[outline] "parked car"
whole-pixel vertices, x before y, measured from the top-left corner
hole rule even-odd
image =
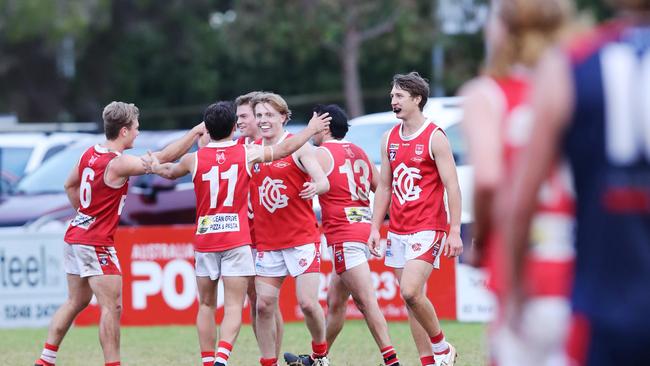
[[[6,133],[0,134],[0,172],[2,172],[3,189],[2,192],[6,192],[8,188],[15,184],[24,176],[35,170],[43,163],[75,141],[91,135],[84,133],[65,133],[61,132],[51,133],[44,133],[31,132],[27,133]]]
[[[104,135],[93,135],[77,142],[47,161],[42,166],[26,176],[19,182],[8,197],[0,205],[0,226],[20,226],[28,224],[38,224],[54,220],[64,223],[76,214],[70,205],[63,187],[65,181],[69,173],[85,149],[104,140]],[[131,178],[129,182],[129,191],[121,217],[121,224],[136,225],[194,223],[195,200],[190,175],[173,181],[151,174]],[[158,150],[183,135],[186,131],[143,131],[137,139],[134,149],[126,150],[126,154],[139,155],[145,154],[147,150]]]

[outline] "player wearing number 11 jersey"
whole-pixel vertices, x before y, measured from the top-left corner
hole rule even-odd
[[[142,157],[122,154],[124,150],[130,149],[139,133],[138,108],[134,105],[121,102],[112,102],[104,108],[103,116],[106,141],[86,150],[66,180],[65,189],[72,206],[78,210],[65,235],[64,258],[64,267],[67,274],[68,299],[56,312],[50,324],[46,343],[41,356],[34,364],[50,366],[55,364],[58,348],[74,319],[89,303],[94,293],[101,308],[99,335],[106,365],[115,366],[120,364],[120,326],[122,282],[120,268],[114,245],[114,235],[127,191],[129,177],[147,173],[147,167]],[[202,122],[180,139],[153,155],[162,161],[175,160],[188,150],[204,129]]]
[[[196,273],[199,296],[199,308],[197,316],[197,325],[202,361],[205,366],[226,366],[240,328],[244,299],[250,277],[256,274],[250,245],[251,241],[247,215],[248,197],[251,173],[251,164],[274,160],[289,155],[303,145],[311,136],[329,123],[327,115],[314,117],[307,128],[295,136],[276,146],[271,147],[237,144],[233,139],[236,117],[234,104],[227,102],[219,102],[208,107],[204,114],[204,119],[211,141],[195,153],[186,155],[177,163],[158,164],[155,160],[152,166],[153,172],[167,178],[173,179],[192,173],[197,205],[197,220],[194,244]],[[216,329],[214,319],[217,285],[219,278],[224,282],[224,316],[220,331],[220,338],[215,355]]]

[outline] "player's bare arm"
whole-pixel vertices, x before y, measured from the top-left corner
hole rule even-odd
[[[371,172],[372,176],[370,184],[370,188],[372,192],[376,192],[376,190],[379,185],[379,172],[375,165],[376,164],[371,164]]]
[[[317,160],[320,166],[323,171],[327,176],[327,172],[330,172],[333,168],[334,161],[333,160],[331,156],[326,150],[325,148],[321,147],[320,148],[316,148],[314,152],[316,160]]]
[[[494,207],[494,196],[503,172],[501,155],[500,128],[500,122],[502,118],[500,109],[493,97],[493,91],[488,84],[488,80],[480,78],[469,83],[460,93],[464,96],[463,111],[463,121],[462,125],[469,147],[469,158],[474,170],[474,214],[473,235],[474,241],[469,261],[473,265],[478,266],[484,254],[486,238],[492,224],[491,220]]]
[[[295,152],[306,144],[311,137],[316,134],[329,127],[331,119],[327,113],[319,116],[315,112],[306,128],[294,135],[273,146],[247,145],[248,153],[248,160],[249,164],[272,161],[281,159]]]
[[[312,179],[313,181],[304,183],[304,189],[299,194],[300,198],[307,200],[312,198],[316,195],[323,194],[329,190],[329,181],[315,156],[314,147],[308,144],[303,146],[295,153],[297,158],[303,166]]]
[[[149,173],[150,171],[150,158],[143,158],[126,154],[122,154],[115,158],[108,164],[104,178],[104,180],[107,185],[115,187],[120,186],[126,182],[130,176],[137,176]]]
[[[64,184],[64,188],[67,195],[68,199],[75,210],[79,209],[80,205],[80,199],[79,195],[80,185],[79,169],[79,165],[77,162],[69,174]]]
[[[203,135],[207,133],[204,123],[202,122],[195,126],[182,137],[179,139],[171,143],[161,150],[153,153],[160,162],[163,163],[174,161],[178,159],[189,150],[194,143],[198,139]],[[142,157],[146,159],[146,155]]]
[[[156,174],[162,177],[169,179],[176,179],[185,175],[192,172],[195,160],[195,154],[191,153],[192,154],[186,154],[181,158],[179,162],[175,163],[160,163],[154,154],[151,154],[152,162],[151,167],[152,173]]]
[[[507,218],[506,235],[506,247],[513,256],[509,262],[512,266],[508,272],[513,291],[521,291],[521,285],[520,281],[524,266],[523,261],[526,253],[529,234],[529,227],[533,214],[536,209],[539,189],[549,173],[558,156],[560,141],[570,117],[574,98],[568,61],[558,50],[552,50],[544,56],[539,65],[535,76],[532,105],[533,109],[533,123],[532,138],[527,148],[524,152],[514,179],[513,198],[514,205],[511,211],[511,216]]]
[[[392,176],[392,172],[388,158],[386,146],[390,130],[384,133],[380,146],[381,152],[381,168],[378,177],[378,184],[376,188],[373,209],[372,222],[370,235],[368,241],[369,248],[372,254],[378,257],[381,256],[380,249],[380,229],[384,221],[390,202],[391,196]]]
[[[450,145],[446,136],[442,131],[435,131],[431,139],[431,143],[430,147],[433,154],[440,177],[447,193],[450,221],[449,236],[444,244],[444,249],[443,253],[449,257],[458,256],[464,251],[460,234],[461,222],[461,194],[454,160]]]

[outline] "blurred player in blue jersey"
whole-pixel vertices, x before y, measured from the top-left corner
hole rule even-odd
[[[533,111],[535,115],[531,142],[515,182],[514,196],[515,208],[511,213],[507,241],[516,251],[510,276],[514,284],[512,298],[524,298],[520,279],[523,268],[524,247],[515,245],[528,236],[529,224],[537,202],[539,188],[557,156],[564,152],[572,168],[577,199],[576,206],[577,229],[575,281],[572,295],[573,319],[568,350],[572,365],[650,365],[650,198],[650,0],[610,0],[620,11],[616,19],[576,39],[566,47],[549,52],[542,60],[534,82]]]

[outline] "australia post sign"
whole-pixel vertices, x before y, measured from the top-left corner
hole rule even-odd
[[[122,325],[132,325],[194,324],[198,305],[198,297],[194,272],[193,241],[193,227],[187,226],[120,228],[116,234],[116,247],[123,272],[123,306]],[[372,282],[377,294],[380,306],[388,320],[407,320],[407,311],[401,299],[395,275],[391,269],[383,265],[383,259],[372,259],[370,263],[372,274]],[[441,270],[433,272],[427,286],[428,296],[434,304],[440,318],[456,319],[455,265],[453,261],[445,258],[441,264]],[[287,278],[282,288],[280,305],[285,321],[302,320],[303,317],[295,297],[295,283],[292,278]],[[321,271],[319,298],[324,307],[332,268],[328,252],[324,250]],[[76,320],[77,324],[97,324],[100,315],[99,308],[96,304],[92,304]],[[361,314],[350,300],[347,311],[348,318],[362,318]],[[223,291],[221,285],[218,292],[218,317],[222,317]],[[249,321],[249,309],[247,303],[244,312],[244,320]]]

